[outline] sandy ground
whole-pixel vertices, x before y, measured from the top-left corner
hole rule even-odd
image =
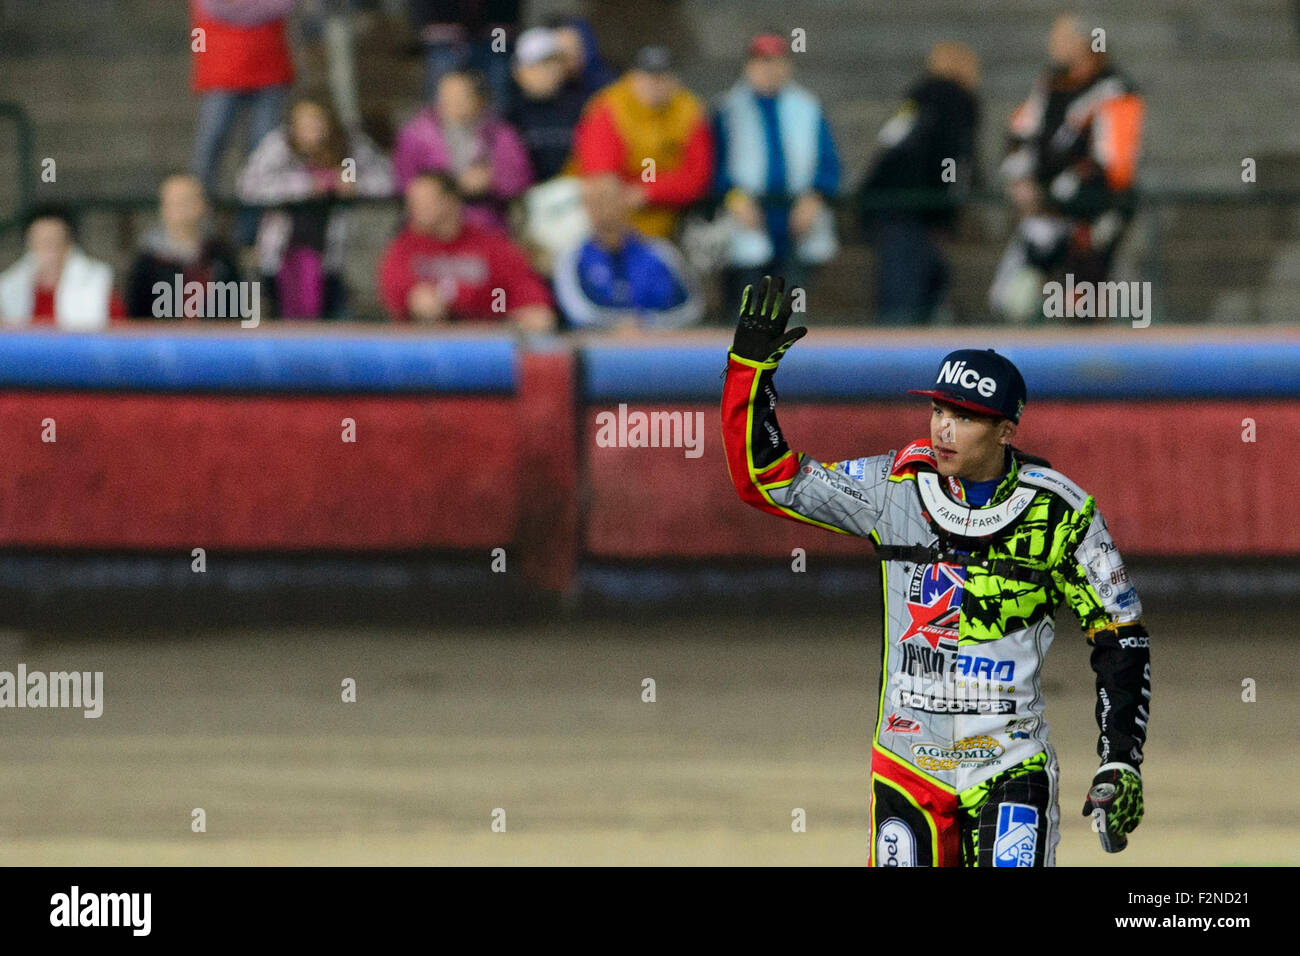
[[[865,864],[866,769],[879,661],[875,610],[858,615],[806,615],[780,622],[696,620],[553,623],[505,632],[468,628],[437,631],[277,630],[0,643],[0,668],[103,670],[104,716],[52,710],[0,710],[0,864]],[[1147,817],[1122,855],[1104,856],[1079,809],[1095,763],[1092,677],[1082,636],[1065,620],[1047,664],[1048,716],[1062,765],[1062,865],[1300,864],[1300,754],[1293,737],[1300,720],[1300,670],[1286,612],[1219,607],[1152,615],[1154,704],[1145,771]],[[1257,702],[1242,702],[1242,679],[1257,680]],[[807,833],[791,832],[792,809],[806,811]],[[341,702],[341,681],[356,680],[357,702]],[[194,807],[206,811],[206,833],[190,830]],[[642,702],[642,680],[655,679],[657,701]],[[505,810],[506,832],[491,831],[494,809]]]

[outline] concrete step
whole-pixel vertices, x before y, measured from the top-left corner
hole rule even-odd
[[[1054,10],[1044,10],[1040,2],[1008,7],[986,3],[954,10],[952,4],[910,2],[906,5],[866,6],[819,3],[688,3],[685,8],[703,57],[740,58],[744,43],[761,23],[784,35],[796,27],[805,30],[807,55],[853,62],[876,62],[920,56],[937,40],[958,38],[989,59],[1042,59]],[[1111,53],[1120,59],[1220,51],[1230,49],[1285,53],[1295,37],[1294,19],[1284,3],[1276,2],[1254,8],[1236,8],[1226,15],[1207,4],[1189,11],[1186,4],[1144,5],[1120,12],[1112,7],[1100,17]]]
[[[89,3],[78,0],[40,0],[38,13],[33,9],[18,15],[16,2],[0,8],[9,15],[0,22],[0,54],[9,62],[38,58],[57,51],[90,52],[106,56],[137,53],[146,49],[161,53],[178,47],[189,49],[189,20],[187,4],[180,2],[101,0]],[[37,7],[22,0],[23,6]]]
[[[28,99],[44,103],[54,93],[65,97],[74,92],[88,96],[95,102],[128,99],[135,95],[157,98],[188,96],[188,82],[190,74],[190,57],[186,51],[159,53],[138,50],[108,59],[86,51],[52,54],[38,58],[6,61],[4,77],[0,86],[0,97]]]

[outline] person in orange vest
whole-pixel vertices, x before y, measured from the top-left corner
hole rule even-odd
[[[1133,81],[1111,65],[1099,26],[1069,11],[1056,18],[1047,43],[1053,67],[1038,79],[1027,99],[1014,111],[1009,124],[1010,150],[1002,163],[1001,174],[1020,221],[995,278],[989,299],[994,312],[1021,321],[1043,311],[1041,291],[1045,281],[1060,281],[1071,275],[1077,288],[1107,280],[1115,253],[1133,215],[1145,104]]]
[[[588,177],[613,171],[624,182],[634,226],[648,236],[668,239],[675,229],[682,210],[705,197],[713,176],[714,144],[704,104],[681,84],[676,76],[671,52],[663,47],[645,47],[636,55],[634,67],[591,99],[575,132],[574,163],[578,175]]]

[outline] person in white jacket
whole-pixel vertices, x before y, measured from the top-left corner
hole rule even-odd
[[[242,203],[265,207],[257,237],[258,269],[272,289],[279,314],[292,318],[338,317],[346,311],[343,275],[350,216],[346,200],[356,197],[384,197],[394,195],[393,165],[361,131],[343,127],[327,97],[311,94],[299,98],[289,111],[289,122],[270,131],[253,151],[238,178],[237,193]]]
[[[76,331],[96,331],[107,327],[111,317],[124,315],[122,300],[113,291],[113,272],[109,265],[92,258],[75,245],[75,235],[70,213],[57,206],[41,206],[29,212],[25,234],[26,252],[15,264],[0,274],[0,323],[7,327],[20,327],[35,324],[54,324],[60,329]]]

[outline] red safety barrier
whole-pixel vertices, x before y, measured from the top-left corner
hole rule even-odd
[[[1035,403],[1023,421],[1015,444],[1046,459],[1096,497],[1122,551],[1136,555],[1300,555],[1300,519],[1290,498],[1294,482],[1284,444],[1300,434],[1300,403],[1246,401]],[[653,411],[702,412],[705,426],[703,456],[691,459],[681,449],[598,447],[596,415],[616,408],[596,405],[584,410],[582,439],[587,449],[585,551],[604,559],[709,558],[788,554],[794,546],[824,554],[848,555],[871,550],[864,542],[766,515],[741,503],[727,475],[717,406],[709,404],[655,405]],[[911,439],[928,436],[928,403],[921,401],[853,406],[784,402],[780,410],[781,426],[792,447],[827,461],[900,448]],[[1256,442],[1242,441],[1245,418],[1255,421]]]
[[[580,465],[577,445],[576,390],[572,352],[564,351],[525,354],[522,360],[516,465],[520,518],[518,539],[525,576],[538,587],[551,592],[566,591],[573,579],[579,548],[579,503]]]
[[[826,555],[866,555],[867,543],[763,515],[740,503],[727,477],[717,403],[630,403],[627,410],[701,416],[703,449],[618,447],[597,440],[602,411],[618,416],[618,404],[582,406],[577,394],[574,352],[564,347],[520,353],[516,395],[238,395],[12,391],[0,393],[0,439],[6,454],[0,478],[0,548],[152,552],[193,549],[249,553],[462,551],[486,561],[498,546],[533,587],[557,593],[571,587],[579,560],[703,560],[788,555],[795,546]],[[1045,457],[1097,498],[1122,550],[1132,555],[1300,555],[1300,518],[1291,506],[1287,442],[1300,432],[1300,401],[1063,402],[1043,400],[1028,410],[1016,444]],[[888,451],[926,433],[927,403],[919,400],[857,405],[785,401],[780,418],[792,446],[828,460]],[[1242,441],[1243,419],[1254,420],[1256,442]],[[355,422],[355,442],[344,441],[345,418]]]
[[[573,446],[573,361],[568,351],[522,356],[519,394],[506,397],[402,396],[242,396],[19,392],[0,393],[0,442],[5,450],[0,505],[0,548],[137,551],[329,552],[480,551],[486,567],[492,549],[501,547],[534,587],[558,592],[569,584],[575,559],[577,466]],[[343,441],[350,420],[356,441]]]
[[[149,550],[200,547],[235,550],[474,548],[509,544],[519,519],[515,472],[519,424],[510,401],[489,398],[339,397],[236,397],[53,393],[0,395],[0,438],[6,450],[5,484],[9,491],[0,507],[0,540],[7,546]],[[54,421],[56,442],[41,441],[44,420]],[[355,442],[344,442],[345,419],[355,422]]]

